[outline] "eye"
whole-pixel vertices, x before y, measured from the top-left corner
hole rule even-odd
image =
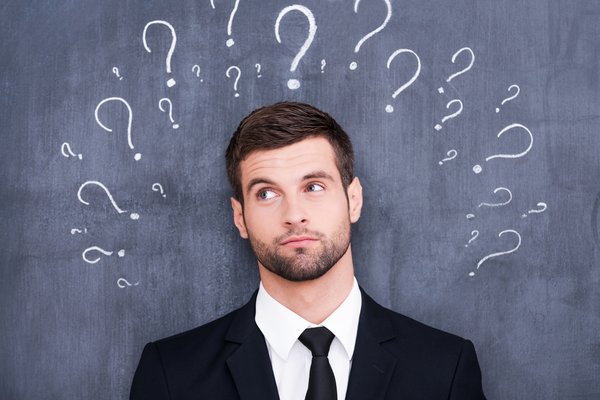
[[[307,186],[307,190],[310,192],[314,192],[323,191],[324,189],[325,188],[321,185],[316,183],[312,183]]]
[[[267,189],[263,190],[262,190],[257,193],[257,196],[259,200],[268,200],[273,198],[277,195],[276,194],[274,191]]]

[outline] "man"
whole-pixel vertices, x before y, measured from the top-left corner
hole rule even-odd
[[[350,139],[331,116],[307,104],[284,102],[255,110],[241,122],[226,151],[227,173],[234,192],[231,202],[234,223],[243,239],[248,239],[257,259],[261,283],[258,290],[246,305],[219,319],[190,331],[146,345],[132,383],[131,399],[271,399],[292,400],[377,399],[484,400],[478,363],[472,342],[427,326],[380,306],[360,289],[355,279],[350,241],[352,224],[359,219],[362,206],[362,189],[359,179],[352,174],[354,157]]]

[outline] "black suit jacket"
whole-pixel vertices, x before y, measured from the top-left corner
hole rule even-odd
[[[481,384],[481,374],[473,344],[469,341],[430,327],[380,306],[361,289],[362,304],[346,399],[353,400],[390,399],[413,400],[485,400]],[[256,292],[246,305],[210,323],[177,335],[146,344],[132,383],[130,400],[236,399],[251,400],[277,400],[278,394],[264,337],[254,321]]]

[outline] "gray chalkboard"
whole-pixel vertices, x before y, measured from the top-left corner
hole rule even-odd
[[[240,119],[256,107],[287,99],[308,102],[332,114],[352,137],[357,155],[356,173],[364,186],[365,204],[360,222],[354,226],[353,245],[358,280],[379,302],[416,319],[473,340],[478,352],[488,399],[600,399],[600,70],[600,2],[593,0],[406,1],[366,0],[360,2],[307,0],[292,8],[293,2],[201,0],[173,2],[91,1],[51,2],[4,1],[1,10],[0,279],[0,399],[125,399],[144,343],[200,325],[246,302],[258,283],[256,265],[247,243],[240,239],[232,223],[223,153]],[[290,79],[298,80],[299,88],[289,89]]]

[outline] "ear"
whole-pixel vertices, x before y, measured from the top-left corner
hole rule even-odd
[[[358,221],[360,217],[363,203],[362,188],[358,177],[354,177],[347,189],[348,200],[349,204],[349,212],[351,223],[354,223]]]
[[[231,204],[233,212],[233,217],[234,223],[237,228],[239,232],[241,237],[248,240],[248,234],[245,223],[243,213],[243,207],[240,202],[233,197],[230,197]]]

